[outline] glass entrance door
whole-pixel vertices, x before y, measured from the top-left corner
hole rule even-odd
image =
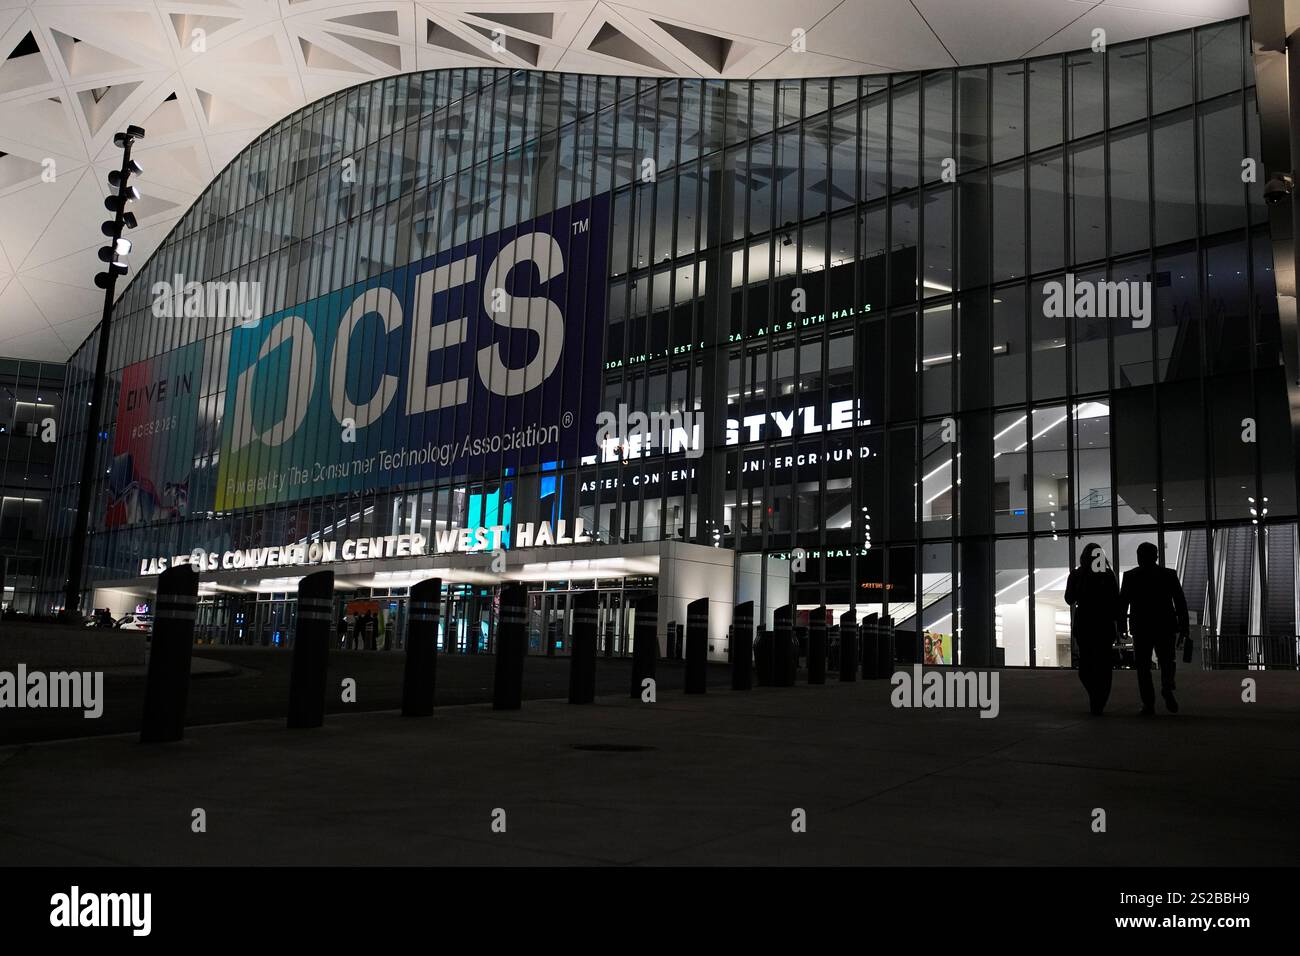
[[[553,656],[565,656],[569,655],[571,609],[572,595],[567,591],[531,592],[529,599],[528,649],[530,654]]]

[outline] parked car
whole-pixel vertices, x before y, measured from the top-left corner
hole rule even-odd
[[[153,619],[152,615],[129,613],[115,623],[116,629],[151,632],[153,624]]]
[[[111,611],[107,608],[98,608],[94,610],[93,615],[85,620],[84,626],[89,629],[111,629],[116,627],[117,625],[112,616]]]

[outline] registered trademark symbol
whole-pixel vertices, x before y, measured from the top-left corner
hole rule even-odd
[[[573,414],[569,411],[565,411],[562,417],[562,423],[565,428],[571,427],[573,423]]]

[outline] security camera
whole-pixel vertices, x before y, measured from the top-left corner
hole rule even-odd
[[[1283,202],[1291,195],[1293,186],[1293,178],[1290,174],[1277,173],[1270,178],[1264,187],[1263,198],[1268,205],[1277,205]]]

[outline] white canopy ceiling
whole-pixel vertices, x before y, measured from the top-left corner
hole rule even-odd
[[[120,159],[111,136],[131,122],[149,131],[135,152],[145,170],[131,262],[141,264],[215,175],[256,135],[298,108],[335,90],[389,74],[452,66],[506,66],[607,74],[759,78],[875,73],[978,63],[1085,48],[1099,26],[1111,43],[1244,15],[1248,0],[622,0],[210,0],[0,0],[0,157],[0,355],[63,362],[92,329],[102,309],[102,293],[94,287],[107,173]],[[494,33],[506,49],[495,52]]]

